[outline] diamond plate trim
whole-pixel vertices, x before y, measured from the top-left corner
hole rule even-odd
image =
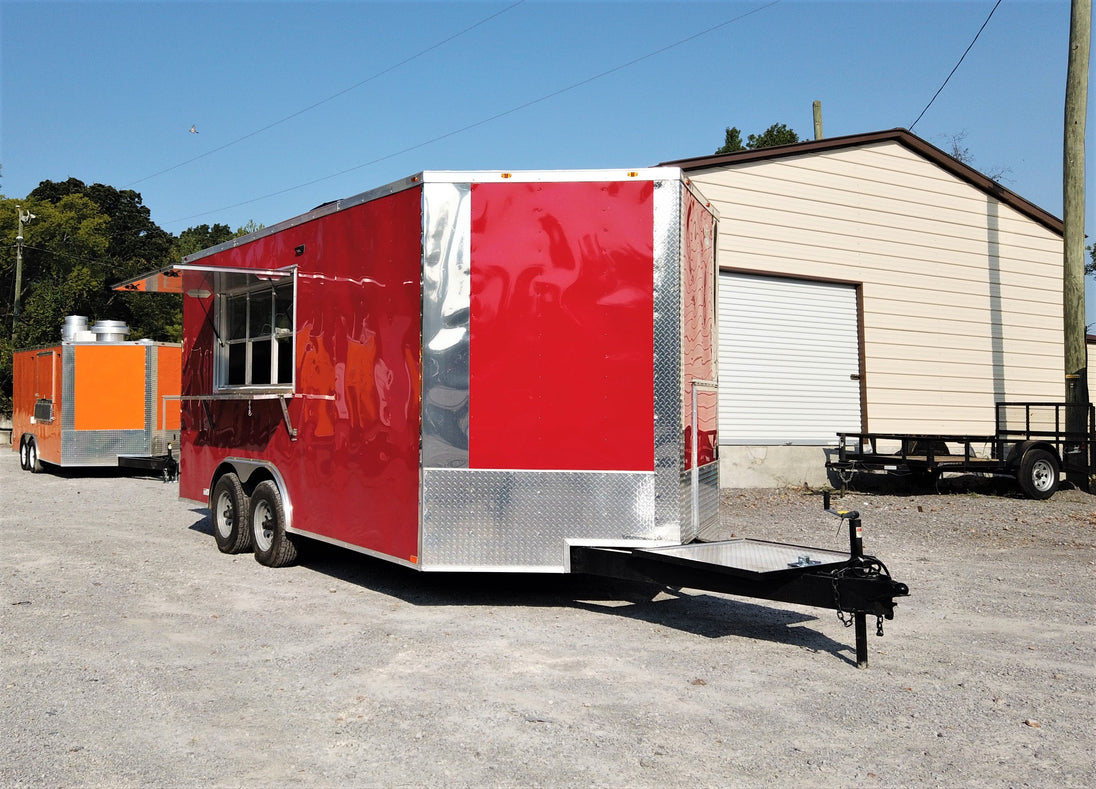
[[[627,472],[510,471],[434,469],[423,472],[423,514],[419,560],[422,569],[523,570],[535,569],[565,571],[569,540],[674,540],[677,536],[655,526],[655,474]]]
[[[656,502],[656,521],[664,529],[673,529],[673,540],[679,541],[683,510],[680,499],[680,476],[684,465],[683,439],[680,427],[681,400],[683,390],[681,352],[681,275],[680,266],[681,244],[681,214],[680,181],[655,181],[653,214],[654,222],[654,387]]]

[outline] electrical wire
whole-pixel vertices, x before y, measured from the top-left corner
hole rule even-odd
[[[993,8],[967,48],[948,76],[917,118],[909,128],[911,132],[946,86],[976,42],[987,25],[1000,4],[1003,0],[998,0]]]
[[[254,198],[165,222],[169,225],[247,205],[320,183],[385,161],[479,127],[549,100],[666,52],[779,4],[782,0],[773,1],[715,25],[602,72],[480,120],[402,149],[340,171]]]
[[[122,188],[128,188],[200,160],[260,134],[329,102],[387,74],[460,37],[523,4],[527,0],[518,0],[505,8],[481,19],[475,23],[394,64],[374,74],[359,82],[305,107],[269,124],[201,154],[128,183]]]

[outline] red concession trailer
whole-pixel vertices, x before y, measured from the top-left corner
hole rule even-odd
[[[63,467],[121,466],[162,473],[167,479],[174,476],[176,464],[172,454],[172,443],[178,440],[181,349],[179,344],[126,340],[129,329],[120,321],[98,321],[89,330],[84,316],[69,316],[64,323],[61,344],[18,351],[13,354],[13,448],[18,447],[22,469],[39,472],[42,463]]]
[[[180,495],[210,506],[219,550],[230,553],[253,549],[259,562],[273,567],[295,561],[302,536],[332,543],[423,571],[587,572],[653,580],[695,571],[716,575],[704,586],[788,600],[787,580],[847,566],[851,555],[803,548],[750,541],[693,543],[718,517],[715,215],[675,167],[631,171],[529,172],[424,172],[187,257],[180,266],[119,287],[184,292],[184,341]],[[837,604],[834,576],[824,575],[809,596],[830,607],[891,617],[899,584],[845,589]]]

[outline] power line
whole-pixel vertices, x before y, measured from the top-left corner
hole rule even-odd
[[[948,76],[914,122],[909,128],[911,132],[940,94],[948,83],[974,45],[996,11],[1002,0],[998,0],[984,22]]]
[[[257,197],[215,209],[168,221],[168,225],[247,205],[326,181],[382,162],[476,128],[549,100],[661,54],[779,4],[782,0],[773,1],[684,38],[592,76],[511,108],[419,143],[337,172]]]
[[[462,36],[526,2],[526,0],[518,0],[505,8],[492,14],[432,45],[372,75],[365,79],[267,125],[199,155],[186,160],[126,184],[123,188],[128,188],[200,160],[242,142],[314,109],[385,75]]]

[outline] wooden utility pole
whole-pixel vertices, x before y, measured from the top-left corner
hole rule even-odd
[[[1085,336],[1085,306],[1084,287],[1085,139],[1091,27],[1091,0],[1072,0],[1064,121],[1063,200],[1064,246],[1063,277],[1064,361],[1066,384],[1066,403],[1076,405],[1067,408],[1067,432],[1083,435],[1087,430],[1087,366]],[[1075,472],[1069,476],[1071,482],[1088,491],[1088,475]]]
[[[814,139],[819,140],[823,139],[823,128],[822,119],[821,102],[816,100],[813,104]]]
[[[24,236],[24,223],[36,217],[28,212],[24,212],[21,206],[16,206],[17,210],[18,228],[16,239],[16,263],[13,306],[12,341],[15,342],[17,328],[20,316]]]

